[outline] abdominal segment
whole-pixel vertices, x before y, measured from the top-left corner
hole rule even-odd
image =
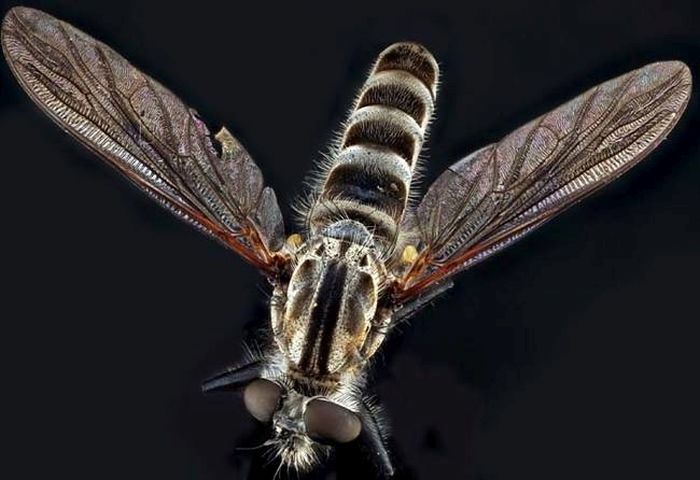
[[[361,91],[348,120],[336,155],[323,181],[322,191],[310,214],[311,227],[316,232],[340,219],[356,220],[364,225],[385,249],[393,243],[408,200],[411,180],[433,110],[439,73],[437,64],[432,55],[422,46],[411,43],[398,43],[389,47],[381,53]]]

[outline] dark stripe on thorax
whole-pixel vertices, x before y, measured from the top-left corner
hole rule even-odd
[[[333,342],[334,334],[340,312],[347,273],[347,267],[344,262],[329,261],[319,285],[310,317],[309,326],[306,337],[304,350],[299,367],[305,371],[314,371],[318,373],[327,373],[327,360]],[[311,364],[315,361],[315,365]]]

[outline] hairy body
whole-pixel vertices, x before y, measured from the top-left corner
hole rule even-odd
[[[285,239],[283,219],[273,190],[265,185],[260,171],[244,147],[224,128],[214,138],[221,144],[218,152],[198,115],[167,89],[131,65],[114,50],[71,26],[37,10],[19,7],[9,11],[2,23],[2,51],[21,86],[44,113],[164,207],[255,265],[272,285],[270,329],[272,339],[243,363],[205,381],[204,391],[243,389],[244,403],[254,417],[272,427],[271,446],[284,465],[305,471],[330,452],[329,444],[360,440],[367,443],[381,471],[389,476],[394,470],[384,442],[385,428],[377,410],[365,395],[366,370],[391,328],[450,286],[452,276],[493,255],[630,169],[658,145],[678,121],[688,101],[692,83],[689,68],[679,61],[656,62],[601,84],[452,165],[432,184],[419,202],[414,193],[417,162],[434,109],[439,73],[436,61],[423,46],[405,42],[392,45],[380,53],[344,127],[343,133],[310,193],[298,232]]]

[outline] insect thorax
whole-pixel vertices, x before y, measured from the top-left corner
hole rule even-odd
[[[376,350],[373,330],[382,314],[378,309],[379,291],[386,274],[372,237],[364,225],[353,220],[341,220],[330,225],[303,245],[298,254],[298,262],[286,287],[279,287],[275,293],[277,300],[272,302],[272,325],[276,342],[287,362],[289,375],[303,381],[312,381],[330,386],[341,381],[344,374],[357,374],[368,357]]]

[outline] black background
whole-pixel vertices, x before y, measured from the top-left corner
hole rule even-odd
[[[700,224],[700,114],[697,94],[669,140],[633,172],[507,251],[458,278],[456,288],[390,340],[378,369],[376,387],[393,423],[393,449],[400,478],[558,479],[697,478],[700,419],[698,412],[698,287]],[[228,479],[264,476],[265,470],[251,453],[234,453],[234,446],[252,445],[262,437],[236,399],[201,397],[197,386],[204,375],[239,358],[243,333],[266,325],[265,285],[251,267],[154,206],[41,115],[20,90],[4,63],[0,68],[0,101],[3,306],[0,356],[2,460],[2,478]],[[444,74],[426,173],[429,181],[454,161],[595,84],[653,60],[678,58],[700,77],[700,2],[645,1],[503,2],[342,2],[313,5],[291,2],[103,2],[66,0],[28,3],[72,23],[110,45],[197,108],[213,130],[225,123],[252,152],[289,213],[289,201],[302,191],[302,180],[342,119],[374,56],[387,44],[404,38],[424,42],[440,60]],[[364,459],[350,448],[318,478],[351,478]]]

